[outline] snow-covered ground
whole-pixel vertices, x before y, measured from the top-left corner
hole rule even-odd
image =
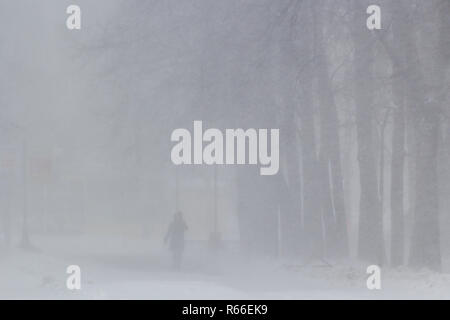
[[[382,268],[382,289],[371,291],[366,288],[366,265],[354,262],[346,265],[332,266],[314,263],[307,265],[291,261],[245,258],[227,251],[217,254],[213,254],[195,244],[189,244],[181,272],[172,271],[170,267],[170,257],[163,246],[149,249],[148,241],[123,239],[102,239],[66,237],[62,238],[43,237],[33,239],[40,251],[34,252],[25,252],[18,249],[13,249],[0,255],[0,299],[208,299],[450,299],[450,273],[438,274],[428,270],[414,271],[404,268],[392,269]],[[66,267],[73,264],[81,266],[82,289],[78,291],[69,291],[66,287]]]

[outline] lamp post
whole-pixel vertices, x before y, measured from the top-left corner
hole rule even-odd
[[[23,199],[23,211],[22,230],[21,241],[19,246],[24,249],[29,250],[36,250],[37,248],[32,245],[30,240],[28,226],[28,176],[27,163],[28,141],[28,136],[26,127],[17,124],[12,122],[8,122],[8,125],[12,127],[18,131],[22,136],[22,165]]]
[[[178,212],[179,210],[179,171],[178,167],[180,166],[176,166],[175,169],[175,204],[176,208],[175,212]]]
[[[217,165],[214,165],[214,233],[217,234],[218,230],[218,204],[217,206],[218,201],[217,182]]]
[[[28,227],[28,181],[27,177],[28,173],[27,166],[27,137],[26,130],[22,129],[23,137],[23,159],[22,163],[23,167],[23,211],[22,232],[22,236],[20,246],[21,248],[29,250],[34,248],[30,241]]]
[[[214,166],[213,189],[213,206],[214,204],[213,211],[213,230],[210,235],[209,242],[210,248],[214,250],[220,249],[221,247],[221,238],[219,230],[218,221],[218,167],[216,163]]]

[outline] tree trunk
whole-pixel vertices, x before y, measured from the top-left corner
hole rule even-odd
[[[316,20],[314,24],[315,26],[315,49],[316,63],[315,70],[318,82],[317,85],[321,92],[319,95],[319,108],[321,139],[320,148],[320,159],[321,165],[323,201],[322,201],[325,226],[325,235],[327,242],[327,253],[333,252],[335,256],[347,257],[348,253],[348,237],[345,208],[343,183],[341,163],[340,144],[338,125],[338,116],[329,69],[329,62],[323,37],[323,30],[324,24],[327,20],[317,8],[317,3],[314,12]]]
[[[365,10],[361,10],[362,3],[356,0],[354,20],[356,24],[353,28],[353,34],[355,46],[354,59],[354,69],[356,121],[357,131],[358,153],[358,157],[360,176],[360,204],[358,253],[358,257],[371,263],[382,264],[382,219],[378,194],[378,187],[375,152],[374,131],[374,126],[373,122],[375,118],[373,92],[373,52],[374,48],[372,44],[373,40],[368,34],[365,25],[366,18]]]
[[[279,44],[280,54],[278,73],[279,92],[283,106],[283,115],[281,124],[280,139],[280,154],[284,156],[285,170],[284,168],[285,176],[280,172],[279,177],[280,186],[279,190],[282,197],[280,200],[280,212],[281,246],[282,254],[287,255],[294,255],[299,253],[301,225],[302,191],[300,171],[300,155],[298,133],[299,131],[297,119],[297,107],[295,98],[297,89],[296,84],[297,70],[291,66],[298,64],[298,59],[294,45],[292,25],[287,32],[279,34],[280,40]]]
[[[403,204],[404,198],[404,157],[405,135],[405,128],[404,105],[403,101],[404,97],[403,82],[398,78],[394,80],[393,88],[395,109],[393,116],[392,150],[391,169],[391,266],[397,266],[402,265],[404,261],[404,208]],[[394,74],[396,73],[394,67]]]
[[[316,135],[316,131],[313,100],[312,98],[313,84],[312,80],[314,75],[312,62],[313,52],[313,44],[312,29],[303,31],[301,39],[303,44],[301,55],[304,59],[306,65],[299,75],[301,82],[299,89],[299,101],[300,103],[299,112],[301,132],[300,131],[303,186],[303,223],[305,234],[306,250],[305,254],[308,259],[322,259],[324,255],[323,230],[321,208],[321,183],[320,170],[317,156]],[[311,26],[313,11],[308,8],[304,18]]]
[[[414,43],[410,40],[410,45],[408,66],[413,65],[413,78],[410,82],[410,93],[416,131],[416,193],[415,216],[409,262],[412,267],[426,267],[441,271],[440,229],[439,216],[438,164],[437,163],[438,157],[441,108],[445,96],[444,92],[448,90],[445,86],[445,74],[448,63],[448,14],[450,10],[449,2],[445,2],[436,12],[437,23],[425,26],[427,32],[437,32],[439,36],[432,50],[426,49],[427,58],[426,62],[431,71],[427,78],[419,71],[418,54]]]
[[[391,201],[390,205],[391,209],[391,265],[395,267],[404,264],[405,244],[404,199],[404,180],[405,158],[406,128],[405,100],[406,96],[405,85],[405,80],[403,76],[405,60],[402,55],[397,57],[391,57],[392,69],[392,99],[394,108],[393,117],[392,147],[391,168]],[[410,32],[406,27],[404,19],[393,20],[392,27],[393,42],[397,52],[401,52],[404,48],[403,37],[405,32]],[[397,3],[392,10],[394,14],[401,14],[402,8]],[[411,175],[408,180],[412,179]]]
[[[438,198],[438,182],[437,169],[438,139],[439,125],[438,110],[435,106],[429,105],[424,105],[422,111],[418,117],[416,123],[417,136],[416,173],[416,195],[415,216],[412,240],[412,244],[409,261],[411,266],[418,267],[429,267],[436,270],[440,270],[441,266],[440,245],[439,219]]]

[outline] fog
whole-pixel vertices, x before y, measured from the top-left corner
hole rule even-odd
[[[127,299],[364,298],[450,298],[450,184],[450,128],[449,124],[450,50],[450,2],[446,0],[381,0],[376,3],[381,9],[381,29],[369,30],[366,21],[373,1],[315,0],[144,1],[132,0],[22,1],[0,0],[0,298],[87,299]],[[255,129],[255,156],[248,138],[242,153],[239,144],[227,149],[226,130]],[[369,290],[366,284],[370,264],[381,267],[382,290]],[[67,7],[73,3],[81,8],[81,29],[69,30]],[[67,266],[80,266],[81,290],[71,290],[67,284]],[[213,156],[224,164],[207,164],[205,131],[216,134]],[[280,164],[278,170],[264,176],[263,150]],[[172,157],[178,141],[182,158],[192,151],[192,164],[176,164]],[[189,132],[191,141],[173,139],[173,131]],[[197,136],[204,161],[196,164]],[[203,131],[196,136],[195,121],[202,121]],[[232,151],[237,161],[225,161]],[[267,129],[268,136],[262,141],[262,129]],[[217,143],[217,135],[223,138],[223,147]],[[279,129],[279,142],[273,130]]]

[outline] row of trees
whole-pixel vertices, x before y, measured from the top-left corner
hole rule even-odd
[[[238,211],[242,248],[250,252],[301,256],[306,260],[346,258],[354,252],[359,258],[373,263],[399,265],[406,263],[419,267],[441,268],[441,231],[449,232],[448,209],[450,140],[448,117],[450,2],[445,0],[379,0],[382,11],[382,30],[368,31],[366,8],[373,2],[364,0],[338,1],[331,0],[241,1],[216,2],[198,0],[187,4],[157,1],[147,2],[128,2],[123,5],[117,28],[106,34],[99,47],[102,53],[114,48],[110,63],[124,74],[123,89],[128,92],[126,109],[137,124],[134,128],[140,141],[155,140],[155,134],[143,128],[143,113],[151,116],[161,133],[167,136],[173,127],[190,125],[192,121],[201,119],[214,127],[281,128],[281,173],[273,177],[262,177],[250,167],[237,168]],[[144,143],[137,143],[135,148],[143,170],[145,150]]]
[[[448,176],[448,119],[449,25],[450,2],[446,1],[385,1],[380,4],[383,12],[383,30],[369,31],[366,27],[366,8],[372,3],[365,1],[322,1],[294,1],[281,4],[274,19],[262,18],[269,24],[265,42],[253,49],[269,52],[264,58],[274,72],[268,72],[275,97],[272,110],[261,115],[282,129],[282,150],[284,175],[278,179],[259,181],[259,177],[242,177],[242,190],[248,190],[249,185],[258,186],[252,198],[242,191],[241,222],[254,228],[251,232],[276,241],[275,232],[271,233],[251,221],[265,220],[264,226],[273,224],[274,200],[266,194],[275,194],[281,209],[284,253],[299,253],[307,259],[349,256],[349,233],[354,219],[358,220],[357,257],[367,261],[380,264],[388,262],[395,266],[406,263],[418,267],[441,268],[441,229],[448,233],[445,216],[448,208],[439,204],[449,196],[439,177]],[[244,241],[259,243],[257,235],[249,236],[247,227],[242,229]],[[342,152],[356,149],[355,160]],[[275,250],[275,246],[262,245],[260,250]],[[255,105],[255,115],[261,110],[261,105]],[[349,211],[357,204],[356,215]]]

